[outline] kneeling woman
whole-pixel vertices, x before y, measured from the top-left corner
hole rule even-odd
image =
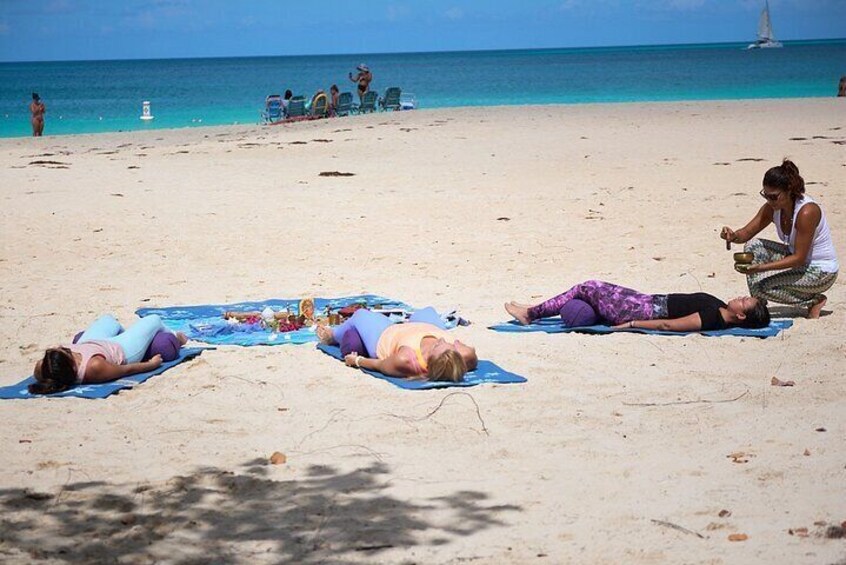
[[[162,355],[156,355],[146,361],[142,360],[155,335],[160,331],[167,331],[158,315],[152,315],[142,318],[126,331],[112,315],[103,315],[84,331],[75,344],[47,349],[42,359],[35,364],[34,377],[38,381],[28,387],[31,394],[50,394],[64,391],[78,384],[109,382],[125,376],[149,371],[158,368],[162,363]],[[179,332],[176,337],[183,346],[187,341],[186,336]]]
[[[833,286],[839,271],[839,263],[825,215],[819,205],[805,193],[805,183],[794,163],[785,159],[782,165],[770,168],[764,175],[760,194],[766,201],[751,220],[742,228],[735,231],[727,226],[721,230],[721,237],[730,243],[746,243],[744,250],[753,254],[753,263],[742,271],[747,277],[747,284],[752,295],[780,303],[808,308],[808,318],[818,319],[827,300],[825,292]],[[780,242],[753,238],[771,223],[775,225]]]
[[[358,310],[344,323],[333,328],[322,326],[317,328],[318,336],[324,344],[341,344],[347,365],[377,371],[393,377],[416,377],[434,381],[461,381],[468,370],[474,370],[478,361],[475,350],[450,336],[434,309],[427,308],[412,313],[407,323],[393,323],[384,315],[364,309]],[[358,346],[350,345],[356,338],[356,332],[360,338]]]
[[[725,303],[712,295],[704,293],[682,294],[645,294],[614,284],[596,280],[591,280],[576,285],[566,292],[534,306],[523,305],[512,302],[505,305],[505,309],[520,323],[526,325],[537,319],[559,315],[569,300],[578,299],[589,304],[599,316],[618,329],[637,328],[684,332],[726,329],[733,326],[760,328],[769,326],[770,316],[765,299],[746,297],[735,298]]]

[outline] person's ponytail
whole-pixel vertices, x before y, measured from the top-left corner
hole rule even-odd
[[[789,159],[785,158],[781,166],[787,178],[787,188],[789,193],[793,199],[798,199],[805,191],[805,185],[804,180],[800,174],[797,166]]]
[[[69,353],[60,349],[49,349],[45,353],[41,363],[41,370],[36,382],[29,385],[27,390],[32,394],[51,394],[67,390],[76,384],[76,366]]]

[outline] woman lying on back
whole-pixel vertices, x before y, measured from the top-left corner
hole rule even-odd
[[[37,362],[34,369],[35,383],[28,386],[31,394],[49,394],[61,392],[81,383],[99,383],[112,381],[123,377],[156,369],[163,363],[162,356],[158,354],[146,361],[141,361],[157,333],[166,329],[158,315],[152,315],[142,318],[126,331],[112,315],[104,315],[99,318],[81,334],[76,343],[47,349],[42,359]],[[180,347],[188,341],[184,333],[176,333]]]
[[[364,309],[357,310],[345,323],[335,327],[319,326],[317,330],[318,336],[324,344],[340,344],[347,365],[377,371],[390,376],[420,378],[433,381],[443,381],[460,382],[468,370],[475,369],[478,361],[475,349],[453,338],[446,330],[442,321],[433,308],[426,308],[412,313],[408,322],[393,323],[384,315]]]
[[[730,300],[726,303],[707,293],[679,294],[646,294],[614,284],[596,280],[590,280],[574,286],[565,292],[535,306],[523,305],[512,302],[505,304],[505,309],[520,323],[526,325],[535,320],[559,315],[569,300],[578,299],[589,304],[599,316],[618,329],[637,328],[684,332],[718,330],[736,326],[750,328],[761,328],[769,325],[770,316],[765,299],[741,297]]]

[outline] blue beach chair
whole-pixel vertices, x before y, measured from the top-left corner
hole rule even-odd
[[[277,94],[273,95],[266,96],[265,106],[265,110],[260,113],[263,120],[263,123],[268,124],[280,121],[284,118],[282,99],[280,95]]]
[[[374,91],[367,91],[364,95],[360,104],[353,106],[353,111],[360,114],[374,112],[376,111],[376,106],[378,98],[378,94]]]
[[[295,96],[289,100],[287,115],[287,119],[301,119],[307,116],[306,115],[305,100],[303,96]]]
[[[350,92],[344,92],[339,94],[338,104],[333,113],[337,116],[346,116],[350,114],[352,110],[353,102],[353,94]]]
[[[389,87],[386,91],[384,97],[379,100],[379,105],[382,111],[387,111],[389,110],[396,111],[401,109],[400,105],[401,91],[400,87]]]

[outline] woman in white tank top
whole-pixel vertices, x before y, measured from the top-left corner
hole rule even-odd
[[[721,238],[731,243],[746,243],[744,250],[753,253],[753,262],[745,272],[751,295],[784,304],[808,307],[808,318],[818,318],[827,298],[823,293],[833,286],[839,270],[839,264],[826,218],[820,206],[805,193],[804,181],[794,163],[786,158],[780,166],[773,167],[765,173],[760,195],[767,201],[747,225],[736,231],[726,226],[721,229]],[[773,222],[780,242],[763,239],[751,239]]]

